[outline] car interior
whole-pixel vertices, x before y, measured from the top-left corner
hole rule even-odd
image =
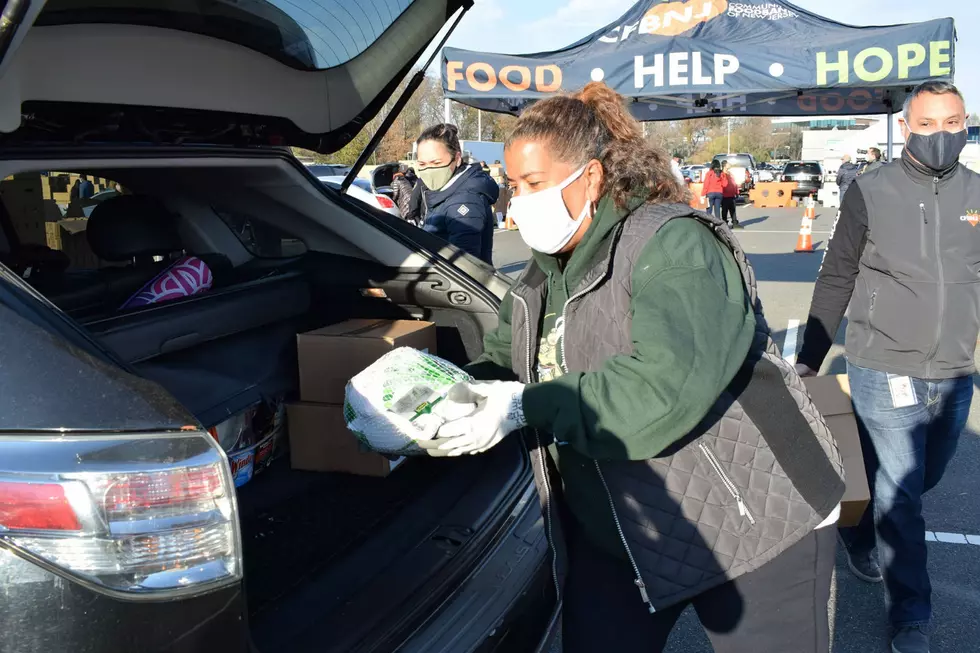
[[[477,285],[445,262],[436,244],[430,251],[408,239],[430,237],[321,185],[290,155],[173,157],[160,152],[151,157],[0,162],[0,260],[109,349],[135,373],[161,384],[207,427],[269,398],[294,399],[298,385],[296,337],[299,333],[352,318],[422,319],[437,324],[438,355],[463,365],[481,353],[483,334],[496,325],[496,299],[485,289],[501,283],[491,270]],[[527,485],[529,462],[519,440],[464,460],[409,459],[387,479],[291,470],[287,454],[238,490],[251,635],[259,649],[342,650],[388,630],[377,627],[380,619],[421,595],[436,600],[465,572],[453,565],[492,534],[488,529],[501,519],[498,511]],[[125,308],[127,301],[176,262],[190,258],[203,262],[212,279],[209,287],[172,300]],[[82,172],[96,182],[95,191],[118,186],[122,192],[87,201],[90,211],[54,191]],[[406,612],[402,628],[412,628]]]

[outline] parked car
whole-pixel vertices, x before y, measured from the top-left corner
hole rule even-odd
[[[691,183],[701,183],[703,179],[703,175],[708,167],[703,165],[690,165],[688,166],[682,167],[682,173],[685,177],[691,180]]]
[[[155,3],[149,12],[138,3],[22,2],[6,24],[0,54],[0,297],[0,601],[0,650],[11,653],[44,652],[278,653],[531,651],[548,645],[557,620],[556,574],[525,439],[513,436],[484,454],[451,459],[409,458],[386,478],[293,470],[287,454],[248,480],[237,460],[234,477],[224,445],[229,420],[263,405],[297,399],[297,333],[350,319],[425,319],[436,324],[438,355],[461,366],[479,355],[510,282],[495,270],[434,236],[323,184],[291,154],[290,146],[330,153],[345,147],[382,107],[449,19],[471,4],[462,0],[417,0],[333,15],[328,24],[286,2]],[[120,183],[127,194],[100,202],[78,233],[49,231],[35,217],[44,171],[84,172]],[[213,283],[165,302],[169,288],[149,282],[185,256],[204,263]],[[79,65],[56,65],[67,53],[78,55],[99,84],[78,84]],[[342,420],[322,427],[325,438],[349,437]],[[134,307],[128,301],[143,288],[154,302]]]
[[[813,194],[817,194],[823,185],[823,171],[821,166],[818,162],[808,161],[796,161],[786,164],[780,179],[784,182],[797,182],[797,188],[793,190],[793,195],[804,197]]]
[[[373,191],[370,181],[356,177],[347,190],[347,194],[369,205],[384,211],[396,217],[401,217],[400,212],[392,199],[387,195]],[[339,176],[320,176],[318,180],[335,189],[339,190],[345,177]]]
[[[759,163],[757,170],[757,182],[773,182],[776,177],[776,172],[774,167],[766,163]]]
[[[727,161],[730,166],[730,172],[733,177],[740,188],[740,194],[746,194],[754,187],[756,179],[753,176],[756,170],[756,166],[753,156],[747,153],[741,153],[737,154],[716,154],[713,160],[720,163]]]

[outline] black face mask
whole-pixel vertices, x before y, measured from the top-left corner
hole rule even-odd
[[[929,135],[910,133],[905,146],[908,151],[919,163],[933,171],[938,172],[945,171],[956,163],[967,142],[967,129],[957,132],[940,131]]]

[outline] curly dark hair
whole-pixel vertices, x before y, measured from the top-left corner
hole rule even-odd
[[[644,141],[640,125],[627,110],[624,98],[602,82],[591,82],[577,93],[558,95],[538,102],[523,112],[508,138],[505,147],[522,140],[546,141],[556,159],[579,167],[596,158],[602,165],[604,174],[602,195],[611,194],[617,208],[626,209],[631,197],[642,196],[648,201],[665,202],[686,202],[687,190],[678,183],[672,172],[670,155]]]

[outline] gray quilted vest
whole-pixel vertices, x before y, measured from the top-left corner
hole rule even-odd
[[[635,573],[639,596],[653,613],[763,566],[809,533],[834,510],[843,495],[843,469],[837,446],[792,366],[780,358],[761,309],[753,271],[736,239],[721,221],[683,205],[646,204],[626,218],[565,306],[564,352],[567,372],[593,371],[612,355],[632,353],[631,324],[631,287],[634,262],[655,233],[672,218],[696,219],[706,225],[735,254],[757,322],[756,337],[743,367],[697,428],[670,449],[647,461],[592,461],[607,498],[624,552]],[[514,369],[523,383],[534,382],[534,364],[547,283],[544,273],[532,262],[512,290],[514,305],[512,324]],[[553,570],[559,592],[563,573],[563,548],[554,496],[561,486],[542,441],[546,434],[534,434],[532,458],[555,560]]]

